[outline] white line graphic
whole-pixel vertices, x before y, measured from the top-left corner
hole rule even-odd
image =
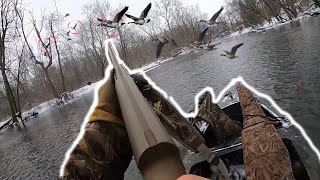
[[[199,98],[204,92],[208,91],[212,96],[213,103],[218,103],[223,97],[226,92],[238,83],[242,84],[257,96],[264,99],[268,100],[273,107],[282,115],[286,116],[290,121],[301,133],[308,143],[308,144],[318,157],[320,163],[320,153],[301,125],[295,121],[291,115],[287,112],[281,109],[274,101],[271,97],[265,94],[261,93],[245,82],[245,80],[241,77],[236,78],[232,79],[230,83],[221,91],[217,97],[215,96],[214,91],[211,87],[206,87],[196,94],[194,101],[195,101],[195,108],[194,112],[188,113],[184,112],[177,102],[170,96],[153,82],[142,70],[133,70],[129,69],[125,63],[121,60],[117,50],[116,56],[120,64],[121,64],[127,69],[130,74],[139,73],[143,76],[154,89],[161,93],[163,97],[169,100],[179,112],[186,118],[195,117],[198,112],[198,102]],[[113,69],[113,64],[112,66],[111,61],[108,56],[108,42],[111,42],[111,45],[116,49],[112,39],[105,40],[105,51],[108,62],[108,66],[105,71],[105,75],[103,79],[98,82],[94,90],[94,97],[93,102],[88,112],[85,117],[81,127],[80,133],[74,141],[71,146],[66,153],[63,163],[60,168],[60,176],[63,176],[65,166],[69,158],[71,153],[78,143],[83,136],[87,122],[88,122],[89,116],[97,105],[98,103],[98,91],[103,84],[109,79],[111,70]]]

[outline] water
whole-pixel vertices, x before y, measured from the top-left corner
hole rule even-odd
[[[147,73],[157,85],[164,90],[177,101],[184,111],[188,112],[194,108],[194,96],[205,87],[209,86],[214,89],[216,95],[229,83],[231,79],[242,76],[246,82],[261,92],[270,95],[282,109],[288,112],[304,127],[316,146],[320,148],[320,122],[318,122],[320,118],[320,83],[320,18],[311,18],[300,22],[296,22],[279,27],[275,29],[269,30],[265,33],[257,33],[244,35],[230,38],[218,45],[216,50],[210,51],[206,51],[178,56],[175,60],[166,62],[159,67]],[[238,59],[230,60],[219,55],[225,50],[230,51],[231,47],[243,41],[244,45],[238,49],[237,55]],[[300,93],[295,91],[295,85],[300,82],[302,86]]]
[[[194,96],[202,89],[207,86],[213,87],[217,95],[233,78],[241,76],[251,85],[263,93],[270,95],[282,109],[288,111],[304,127],[316,146],[320,147],[320,133],[317,132],[320,127],[318,120],[320,116],[319,107],[320,109],[320,87],[318,83],[320,78],[319,66],[320,58],[320,18],[310,18],[303,21],[285,25],[268,31],[264,33],[258,33],[239,36],[227,39],[213,51],[209,52],[205,51],[179,56],[173,60],[162,64],[157,68],[147,73],[153,81],[175,99],[182,108],[187,112],[194,108]],[[83,118],[92,102],[92,93],[84,98],[50,112],[46,112],[28,121],[26,129],[13,129],[0,134],[0,179],[56,179],[65,153],[70,146],[81,125]],[[232,46],[241,42],[245,43],[237,52],[238,58],[234,60],[229,60],[219,56],[224,50],[230,50]],[[303,86],[301,92],[295,92],[294,85],[300,81]],[[133,179],[140,177],[139,175],[131,175]],[[315,180],[320,176],[313,176]]]
[[[59,173],[60,166],[64,158],[65,153],[71,145],[74,138],[79,131],[83,118],[86,114],[92,102],[90,99],[94,96],[90,94],[74,103],[68,104],[68,108],[67,110],[63,107],[54,110],[50,112],[45,112],[37,117],[30,119],[26,122],[26,128],[22,129],[17,128],[8,130],[4,133],[0,134],[0,179],[56,179]]]

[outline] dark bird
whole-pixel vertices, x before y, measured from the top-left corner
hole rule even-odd
[[[102,23],[97,26],[105,26],[113,28],[115,28],[120,25],[124,25],[126,23],[119,23],[119,21],[120,21],[122,17],[128,9],[128,6],[127,6],[119,12],[114,18],[111,22],[111,20],[105,20],[97,18],[97,20],[101,22]]]
[[[50,38],[48,38],[49,41],[47,45],[45,45],[45,49],[47,49],[50,45]]]
[[[89,81],[88,80],[87,85],[91,85],[92,83],[93,82]]]
[[[202,46],[199,47],[202,49],[206,49],[204,50],[210,51],[214,49],[218,49],[217,48],[213,48],[217,45],[215,44],[211,44],[212,37],[211,39],[210,37],[210,39],[207,43],[206,45]]]
[[[69,41],[73,39],[69,38],[66,40]]]
[[[172,39],[170,38],[163,37],[158,39],[153,39],[153,41],[159,41],[159,43],[157,47],[156,56],[156,58],[159,58],[160,55],[163,47],[165,44],[170,42],[174,47],[178,47],[177,46],[176,42]]]
[[[142,25],[146,23],[150,22],[150,19],[144,19],[146,18],[148,13],[151,8],[151,5],[153,4],[149,3],[147,7],[143,10],[139,18],[136,17],[128,14],[124,14],[129,18],[130,18],[134,20],[134,22],[130,22],[127,24],[131,23],[133,23],[137,24]]]
[[[70,27],[75,30],[76,30],[77,24],[77,22],[73,27]]]
[[[209,25],[213,25],[218,22],[216,22],[216,21],[219,16],[223,10],[224,8],[225,7],[221,7],[219,11],[214,14],[211,18],[212,19],[206,20],[200,20],[200,22],[205,22]]]
[[[191,43],[197,46],[201,45],[202,43],[202,41],[205,35],[209,28],[210,27],[206,27],[203,31],[202,29],[202,32],[201,32],[196,40],[192,42],[193,41],[188,41]]]
[[[66,13],[65,16],[66,17],[70,15],[69,13]]]
[[[68,31],[67,34],[67,36],[70,36],[70,32],[72,31]]]
[[[229,52],[225,50],[223,51],[227,54],[221,54],[221,56],[224,56],[230,59],[232,59],[236,58],[235,54],[236,54],[237,49],[243,45],[243,43],[241,43],[237,45],[233,47],[232,46],[231,52]]]
[[[36,112],[33,111],[31,115],[29,115],[34,117],[38,115],[40,113]]]

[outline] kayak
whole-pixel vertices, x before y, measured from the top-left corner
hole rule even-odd
[[[210,165],[206,160],[201,153],[197,152],[196,148],[189,143],[194,137],[198,137],[198,141],[204,142],[207,147],[219,157],[220,157],[228,169],[231,179],[246,179],[241,135],[243,119],[241,107],[239,101],[239,97],[234,93],[228,92],[222,100],[217,104],[213,104],[210,98],[212,96],[207,96],[203,100],[199,99],[199,111],[197,117],[187,119],[181,115],[171,103],[158,92],[139,74],[131,74],[137,86],[151,106],[170,135],[190,151],[182,156],[187,173],[198,175],[203,177],[215,179],[216,175],[210,169]],[[295,179],[311,179],[300,153],[299,154],[297,148],[297,140],[292,140],[292,137],[296,137],[299,133],[293,126],[288,126],[289,120],[277,114],[269,108],[264,103],[259,102],[265,114],[266,118],[270,120],[274,125],[282,139],[289,154]],[[300,144],[300,146],[308,146],[305,144]],[[186,125],[187,122],[191,126]]]
[[[219,156],[224,162],[229,170],[229,174],[231,179],[246,179],[244,162],[243,157],[243,146],[242,141],[240,136],[229,140],[222,144],[216,144],[211,141],[215,138],[212,138],[212,131],[213,127],[209,123],[202,119],[194,120],[193,118],[192,124],[197,130],[204,138],[207,146]],[[260,106],[269,120],[275,122],[275,126],[285,145],[289,153],[290,158],[293,172],[295,179],[310,179],[310,176],[306,167],[300,155],[297,150],[296,146],[302,144],[295,144],[292,138],[299,134],[296,129],[292,126],[285,126],[289,120],[284,117],[281,117],[261,102],[260,101]],[[202,159],[200,153],[188,153],[185,157],[184,161],[186,162],[188,171],[191,175],[192,174],[198,175],[204,177],[211,178],[214,176],[209,168],[208,163]],[[227,93],[225,97],[219,105],[224,112],[231,119],[242,124],[243,120],[242,112],[238,97],[231,96]]]

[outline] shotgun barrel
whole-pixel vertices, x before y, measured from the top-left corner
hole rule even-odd
[[[158,117],[141,93],[126,69],[121,63],[116,49],[114,45],[111,41],[106,42],[107,48],[107,56],[113,65],[115,70],[115,86],[121,110],[131,145],[137,165],[145,180],[160,180],[165,179],[172,180],[176,179],[185,173],[185,168],[180,158],[179,151],[177,147],[168,133],[161,123]]]

